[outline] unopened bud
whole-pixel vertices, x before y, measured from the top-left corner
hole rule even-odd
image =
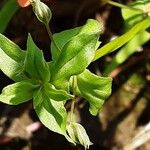
[[[52,13],[49,7],[39,0],[30,0],[31,4],[33,8],[33,10],[35,14],[39,21],[45,24],[48,24],[50,20],[52,17]]]
[[[68,134],[72,140],[76,143],[83,145],[85,149],[89,149],[89,146],[93,144],[91,143],[89,138],[87,134],[85,128],[84,130],[83,126],[77,123],[74,123],[72,122],[68,125],[67,130]]]

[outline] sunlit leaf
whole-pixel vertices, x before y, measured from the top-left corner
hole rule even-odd
[[[29,34],[27,45],[27,52],[25,60],[25,71],[33,78],[38,79],[44,81],[44,82],[49,81],[50,77],[49,67],[45,60],[44,61],[44,57],[42,51],[40,50],[39,49],[35,44],[32,39],[30,35]]]
[[[36,107],[35,106],[35,110],[41,122],[48,128],[52,131],[53,131],[60,134],[65,135],[66,133],[66,116],[67,116],[65,107],[64,106],[63,102],[58,102],[51,99],[44,93],[40,94],[39,92],[40,96],[38,97],[41,98],[42,103]],[[36,100],[37,99],[33,100],[36,101]]]
[[[73,96],[69,94],[65,91],[63,90],[59,90],[55,88],[52,84],[48,83],[47,82],[44,86],[44,89],[48,97],[54,100],[59,101],[67,100],[73,98]]]
[[[21,81],[7,86],[3,89],[1,94],[0,95],[0,101],[7,104],[12,105],[17,105],[27,101],[33,98],[32,97],[34,91],[38,86],[39,85],[34,85],[29,81],[31,80],[24,80],[26,81]]]
[[[52,66],[51,74],[52,74],[51,82],[57,87],[59,88],[66,89],[68,85],[67,84],[71,76],[79,74],[85,70],[92,60],[94,56],[100,32],[100,25],[97,21],[93,20],[89,20],[85,26],[81,29],[79,34],[76,36],[72,37],[70,41],[67,43],[65,45],[62,49],[62,50],[58,58],[54,63]]]
[[[103,77],[97,76],[91,73],[90,71],[86,70],[85,71],[76,77],[76,94],[80,96],[85,98],[89,103],[90,104],[90,108],[89,110],[92,115],[97,115],[98,112],[102,106],[106,99],[111,93],[111,87],[112,79],[109,77]]]
[[[70,29],[66,30],[59,33],[55,33],[53,36],[54,40],[59,48],[61,50],[62,50],[63,46],[69,41],[70,41],[72,37],[76,36],[79,32],[81,28],[80,27],[76,27],[78,28]],[[61,51],[60,52],[54,45],[52,41],[51,46],[52,60],[55,61],[58,57]]]
[[[21,63],[17,62],[11,58],[0,48],[0,68],[6,76],[7,76],[11,79],[15,81],[19,81],[27,79],[28,78],[24,75],[23,70],[23,63],[19,62]]]
[[[5,35],[0,34],[0,48],[12,59],[18,62],[23,62],[25,57],[25,52],[20,49],[20,47],[10,40],[4,36]]]

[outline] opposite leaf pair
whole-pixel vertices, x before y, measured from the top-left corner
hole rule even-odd
[[[67,122],[67,113],[64,105],[67,100],[72,98],[76,95],[83,97],[90,103],[90,110],[91,114],[96,115],[101,107],[105,99],[110,95],[111,91],[111,78],[107,78],[96,76],[86,69],[93,59],[100,42],[98,40],[100,32],[100,25],[97,21],[90,19],[84,26],[77,28],[69,30],[64,31],[60,33],[54,34],[53,37],[59,49],[58,49],[51,43],[52,61],[50,62],[46,62],[43,56],[42,52],[34,43],[30,35],[28,38],[27,45],[27,51],[23,51],[16,45],[0,34],[0,68],[5,74],[16,82],[15,84],[9,85],[2,90],[0,97],[0,101],[8,104],[15,105],[22,103],[30,99],[33,99],[34,108],[42,123],[51,130],[60,134],[64,135],[69,141],[74,143],[75,141],[69,137],[68,133],[66,132],[68,123]],[[76,80],[72,87],[72,77]],[[72,89],[75,95],[71,95],[70,93]]]

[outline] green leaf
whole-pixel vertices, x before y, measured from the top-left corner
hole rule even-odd
[[[105,100],[111,93],[111,89],[112,79],[109,77],[100,77],[93,74],[90,71],[86,70],[85,71],[76,77],[76,95],[78,95],[85,98],[90,104],[90,108],[89,110],[92,115],[97,115],[98,112],[102,106]]]
[[[67,89],[68,83],[69,80],[72,75],[76,75],[79,74],[85,70],[88,65],[89,65],[93,58],[95,53],[95,49],[97,45],[99,35],[100,31],[100,25],[97,21],[93,20],[88,20],[87,24],[81,29],[79,34],[71,38],[71,40],[67,43],[66,43],[61,52],[58,58],[53,64],[51,70],[52,78],[51,76],[51,81],[57,88],[66,89]]]
[[[5,35],[0,34],[0,47],[9,57],[17,62],[19,62],[19,63],[24,61],[25,56],[25,52],[20,49],[20,47],[10,40],[4,36]]]
[[[136,52],[139,47],[150,40],[150,33],[149,33],[145,31],[143,33],[143,31],[139,33],[130,41],[123,47],[119,50],[119,51],[115,56],[111,62],[105,69],[103,73],[103,75],[108,75],[112,71],[118,66],[127,60],[132,54]]]
[[[65,107],[64,106],[63,102],[61,102],[55,101],[51,99],[43,92],[42,94],[40,93],[39,92],[39,96],[35,96],[41,98],[42,103],[36,107],[35,106],[35,110],[41,122],[48,128],[52,131],[53,131],[60,134],[65,135],[66,133],[66,123],[67,119],[66,121],[67,116]],[[36,99],[33,100],[36,101]]]
[[[49,67],[44,58],[42,51],[40,50],[39,49],[35,44],[32,39],[30,35],[28,36],[27,47],[27,52],[24,64],[25,70],[32,78],[38,79],[44,81],[42,82],[46,82],[49,81],[50,77],[50,74]]]
[[[27,79],[28,78],[24,75],[23,70],[23,63],[19,62],[21,63],[17,62],[11,58],[0,48],[0,68],[3,72],[3,73],[13,80],[15,81],[19,81]]]
[[[81,28],[82,27],[77,27],[77,28],[66,30],[59,33],[55,33],[53,36],[53,38],[60,50],[62,50],[63,46],[68,42],[70,41],[72,37],[76,36],[79,32]],[[51,46],[52,60],[55,61],[58,57],[60,53],[60,51],[58,51],[58,50],[54,45],[52,41]]]
[[[136,8],[143,10],[143,13],[139,11],[137,11],[130,9],[122,8],[122,15],[125,21],[127,28],[129,28],[136,24],[137,23],[143,20],[147,15],[144,13],[146,13],[146,9],[148,9],[150,2],[150,0],[138,0],[128,5],[131,7]]]
[[[121,36],[113,40],[96,51],[94,59],[94,61],[107,54],[116,50],[122,46],[134,37],[138,32],[143,31],[149,27],[150,25],[150,18],[148,17],[142,21],[138,23],[127,32]]]
[[[69,94],[65,91],[63,90],[59,90],[55,88],[52,84],[48,83],[47,82],[44,86],[44,89],[48,97],[56,101],[62,101],[67,100],[73,98],[73,96]]]
[[[34,90],[39,86],[37,85],[33,85],[30,80],[24,80],[26,81],[21,81],[7,86],[3,89],[1,94],[0,95],[0,101],[7,104],[12,105],[17,105],[27,101],[31,99],[32,99],[33,94]]]
[[[18,6],[16,1],[14,0],[7,0],[7,3],[6,1],[4,7],[3,5],[0,11],[0,33],[4,32],[8,24],[12,18],[13,16],[19,8],[19,6]]]
[[[53,85],[49,83],[45,83],[43,87],[42,85],[39,90],[38,88],[38,90],[34,92],[34,107],[36,107],[42,103],[43,101],[42,102],[43,92],[44,92],[49,99],[52,99],[56,101],[62,101],[67,100],[73,98],[73,96],[69,94],[65,91],[64,90],[60,90],[56,89]]]
[[[43,87],[40,87],[40,88],[34,91],[33,96],[33,105],[34,109],[38,106],[42,104],[43,100],[43,91],[42,93]]]

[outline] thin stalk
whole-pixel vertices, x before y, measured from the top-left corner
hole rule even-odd
[[[74,122],[74,114],[75,102],[75,98],[76,97],[72,98],[71,107],[70,118],[70,122]]]
[[[135,8],[125,5],[124,5],[120,3],[109,0],[107,2],[107,3],[114,6],[121,8],[124,8],[129,9],[134,11],[138,11],[142,13],[143,13],[145,12],[141,9]]]
[[[61,51],[59,47],[57,45],[54,39],[53,38],[52,33],[50,29],[49,24],[45,24],[46,28],[46,29],[51,40],[51,43],[52,41],[55,47],[58,51]]]
[[[72,98],[71,107],[70,118],[70,122],[74,122],[74,116],[73,118],[75,106],[75,80],[73,76],[73,81],[72,85],[73,89],[73,93],[74,97]]]

